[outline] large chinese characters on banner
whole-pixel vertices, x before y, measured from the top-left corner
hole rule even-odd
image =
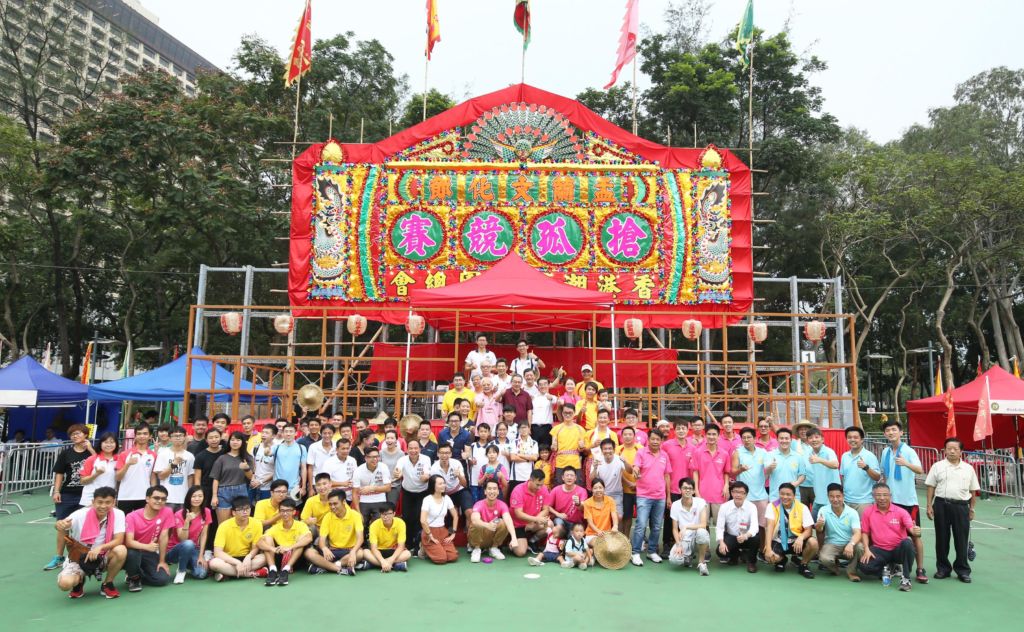
[[[715,149],[669,149],[638,138],[596,116],[577,102],[523,85],[474,99],[375,145],[330,144],[312,147],[295,161],[290,292],[293,305],[405,304],[417,288],[440,288],[475,277],[512,252],[540,271],[568,285],[608,293],[616,303],[632,309],[746,311],[751,301],[749,170],[728,151]]]

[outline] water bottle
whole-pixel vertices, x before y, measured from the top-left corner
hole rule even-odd
[[[889,565],[885,565],[883,569],[882,576],[882,583],[884,588],[888,588],[891,584],[891,573]]]

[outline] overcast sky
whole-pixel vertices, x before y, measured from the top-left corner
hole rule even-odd
[[[811,79],[823,90],[827,109],[844,125],[865,129],[875,141],[890,141],[915,122],[926,122],[929,108],[950,104],[956,84],[981,71],[1001,64],[1015,69],[1024,66],[1024,48],[1018,38],[1024,15],[1023,0],[755,0],[755,25],[771,34],[782,30],[788,22],[795,49],[825,60],[830,68]],[[625,0],[532,0],[533,38],[526,57],[526,82],[570,98],[587,87],[603,87],[613,66]],[[452,95],[457,101],[501,88],[519,81],[521,41],[512,23],[514,0],[438,0],[442,40],[435,48],[430,68],[430,86]],[[157,15],[163,28],[215,64],[226,69],[242,35],[254,33],[270,41],[285,56],[304,4],[303,0],[142,0],[142,4]],[[398,72],[407,74],[412,91],[423,90],[425,0],[313,0],[312,37],[320,40],[339,32],[352,31],[361,39],[377,38],[394,56]],[[710,18],[710,37],[718,40],[737,23],[747,0],[714,0]],[[670,0],[640,0],[640,22],[655,32],[664,29],[663,14]]]

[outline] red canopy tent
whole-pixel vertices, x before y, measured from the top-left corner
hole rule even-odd
[[[470,329],[486,331],[548,332],[553,331],[586,329],[593,325],[593,312],[601,314],[608,311],[611,305],[610,296],[606,293],[573,287],[549,277],[526,263],[516,253],[511,253],[480,275],[464,282],[440,288],[414,290],[410,298],[411,308],[441,308],[461,310],[485,309],[490,311],[463,311],[423,312],[426,322],[441,330]],[[538,310],[580,310],[588,313],[536,313]]]
[[[951,391],[955,416],[956,436],[962,440],[966,450],[981,450],[981,442],[973,441],[973,432],[979,401],[987,377],[993,405],[992,421],[994,434],[985,440],[985,447],[989,449],[1008,448],[1023,445],[1016,414],[998,413],[1004,411],[1024,412],[1024,381],[1014,376],[998,366],[993,366],[976,379]],[[944,394],[907,402],[907,409],[912,440],[915,445],[941,449],[946,438],[947,408]]]

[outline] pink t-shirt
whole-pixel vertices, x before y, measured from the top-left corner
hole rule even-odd
[[[893,550],[905,539],[909,537],[909,533],[915,526],[910,514],[906,510],[892,503],[887,512],[881,513],[874,504],[866,509],[861,520],[861,528],[864,534],[870,535],[870,543],[885,550]]]
[[[705,446],[693,452],[692,462],[693,468],[699,475],[699,495],[709,503],[724,503],[727,497],[723,491],[726,473],[731,469],[731,456],[723,449],[719,447],[713,456]]]
[[[189,524],[188,538],[199,547],[203,544],[199,540],[203,527],[212,522],[212,516],[210,508],[204,508],[202,512]],[[174,514],[174,520],[173,527],[169,533],[168,546],[168,550],[179,543],[180,541],[177,535],[177,530],[184,527],[186,510],[182,509]]]
[[[767,441],[763,441],[758,437],[755,441],[755,446],[763,449],[767,452],[778,448],[778,443],[777,439],[773,436],[769,436],[769,438]]]
[[[667,453],[663,450],[659,450],[657,454],[652,454],[648,448],[643,448],[636,453],[634,464],[640,471],[640,476],[636,484],[636,496],[644,498],[661,500],[666,498],[665,474],[668,474],[671,481],[673,471],[671,462]]]
[[[727,453],[731,456],[732,453],[742,445],[742,438],[737,431],[732,439],[725,438],[724,433],[719,437],[718,446],[721,449],[725,449]]]
[[[174,526],[174,518],[172,510],[168,507],[163,507],[156,517],[150,520],[145,517],[145,508],[137,509],[126,516],[126,534],[132,534],[135,540],[141,543],[149,543],[156,542],[161,532]]]
[[[551,491],[547,501],[547,504],[557,511],[566,515],[566,521],[574,523],[583,522],[583,512],[582,503],[589,497],[586,489],[578,485],[574,486],[571,491],[566,491],[563,485],[558,485]],[[577,502],[574,502],[574,496]]]
[[[692,468],[691,461],[693,448],[684,440],[682,447],[677,439],[672,439],[664,442],[661,446],[661,450],[667,454],[669,458],[672,472],[671,483],[672,481],[671,491],[678,493],[679,482],[682,478],[691,477],[691,472]]]
[[[487,522],[491,522],[501,518],[504,514],[509,513],[509,507],[500,499],[496,500],[493,508],[488,506],[487,500],[485,499],[476,503],[473,507],[473,511],[479,513],[482,521]]]
[[[648,433],[642,429],[638,428],[635,428],[635,442],[643,446],[646,446],[648,442]],[[622,436],[622,432],[624,428],[618,430],[618,437],[621,445],[623,443]]]
[[[539,487],[536,493],[531,493],[529,489],[529,481],[517,486],[512,492],[510,496],[510,505],[513,509],[518,508],[526,514],[532,516],[537,516],[548,503],[548,498],[550,494],[546,486],[542,485]],[[525,526],[525,522],[516,519],[515,511],[510,511],[513,518],[513,522],[514,526],[519,527]]]

